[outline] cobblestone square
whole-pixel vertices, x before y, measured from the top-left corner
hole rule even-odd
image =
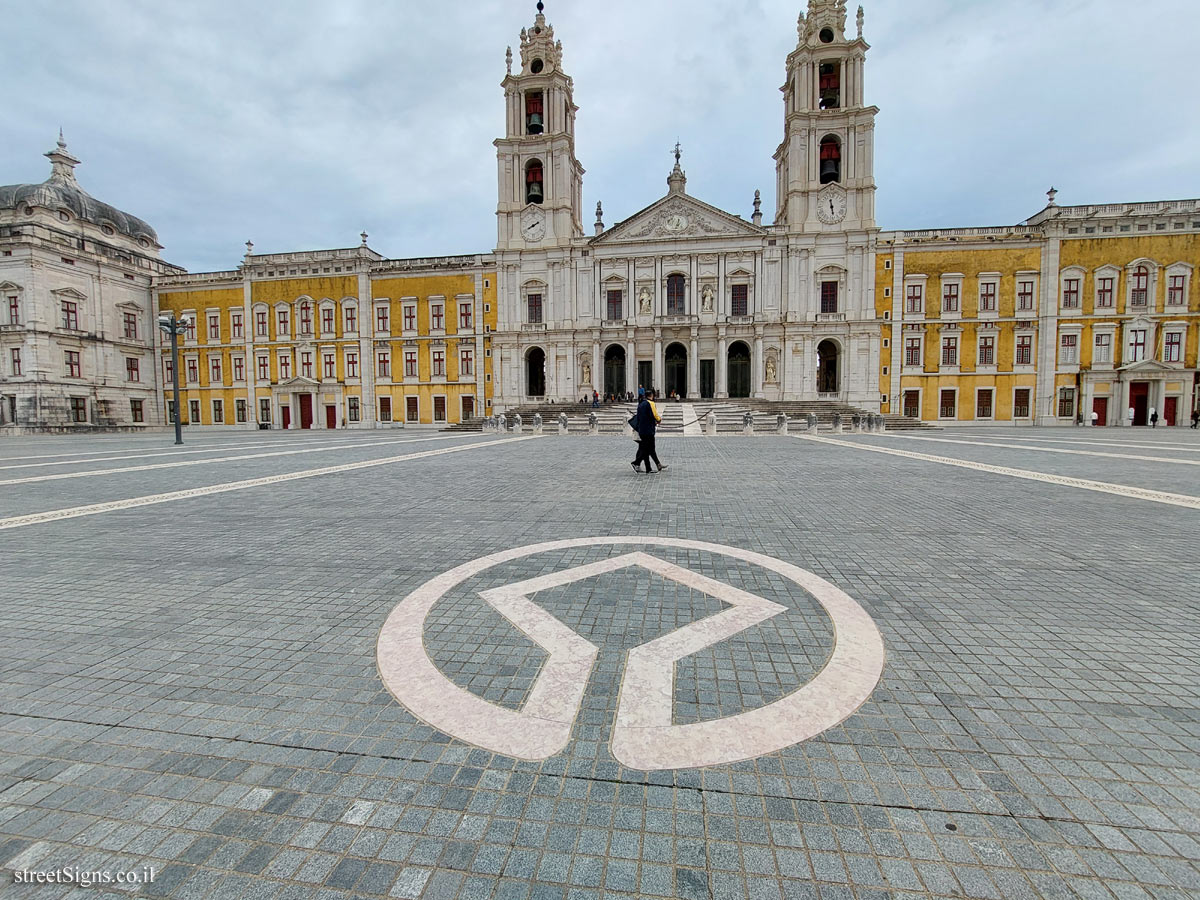
[[[1197,570],[1200,438],[1189,429],[992,429],[909,434],[666,436],[658,442],[666,473],[633,475],[631,440],[614,436],[449,435],[435,432],[190,434],[182,449],[162,435],[7,440],[0,449],[0,868],[0,896],[39,898],[121,896],[192,898],[774,898],[1183,898],[1200,896],[1200,636]],[[15,871],[156,871],[151,884],[15,884]],[[630,768],[626,752],[658,741],[682,758],[724,753],[722,764]],[[563,739],[520,757],[490,747],[509,735],[531,746],[542,729]],[[436,728],[396,698],[431,696]],[[823,715],[836,722],[803,741],[788,740]],[[845,676],[822,688],[821,674],[844,664]]]

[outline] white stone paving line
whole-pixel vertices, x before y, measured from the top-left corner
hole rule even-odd
[[[384,685],[415,717],[457,738],[505,755],[531,760],[546,759],[566,748],[598,650],[529,599],[530,594],[635,565],[720,599],[731,607],[632,649],[627,658],[612,737],[612,754],[626,767],[649,770],[717,765],[754,758],[812,737],[849,717],[870,695],[881,676],[885,658],[882,636],[863,608],[830,583],[805,570],[752,551],[694,540],[651,537],[601,537],[560,540],[502,551],[465,563],[425,583],[394,608],[380,631],[376,658]],[[480,596],[550,654],[520,711],[497,706],[453,683],[432,661],[424,644],[424,622],[436,603],[456,585],[498,564],[549,551],[603,545],[682,548],[729,556],[767,568],[794,581],[824,607],[834,625],[834,651],[815,680],[774,703],[735,716],[684,725],[672,725],[674,662],[781,613],[786,607],[638,551],[480,592]]]
[[[1123,454],[1089,450],[1075,450],[1053,447],[1043,447],[1030,444],[1021,444],[975,440],[963,438],[938,438],[895,433],[880,435],[871,435],[872,438],[892,438],[902,440],[956,444],[1035,451],[1040,452],[1087,456],[1188,465],[1200,465],[1200,460],[1192,460],[1129,454]]]
[[[163,448],[150,446],[146,447],[128,447],[129,453],[103,458],[95,458],[95,454],[114,453],[112,449],[57,453],[14,457],[0,457],[0,463],[4,463],[34,459],[44,459],[61,460],[56,462],[26,464],[13,466],[0,464],[0,469],[24,468],[81,463],[109,459],[124,459],[163,455],[179,455],[216,452],[283,445],[286,439],[269,441],[261,441],[253,443],[225,445],[219,444],[189,444],[187,449]],[[332,441],[298,440],[294,442],[287,442],[291,446],[309,446],[315,444],[351,446],[356,441],[348,440]],[[64,457],[85,457],[91,457],[86,459],[64,459]]]
[[[99,514],[150,505],[233,491],[380,466],[410,460],[535,439],[533,435],[496,440],[476,441],[464,445],[358,462],[325,467],[177,491],[18,516],[0,519],[0,530],[4,530],[66,519]]]
[[[327,452],[388,445],[435,441],[453,440],[465,436],[460,434],[356,443],[352,444],[324,445],[299,449],[282,450],[196,460],[188,460],[76,472],[21,477],[12,479],[0,480],[0,486],[30,483],[170,468],[204,465],[235,461],[311,453]],[[90,462],[96,460],[82,460],[76,462]]]
[[[1120,441],[1109,441],[1086,438],[1080,438],[1076,440],[1043,437],[1017,433],[1013,435],[1008,439],[1044,443],[1057,443],[1077,445],[1147,448],[1184,452],[1200,453],[1200,440],[1191,445],[1170,442]],[[968,437],[977,437],[973,433]]]
[[[699,417],[693,404],[683,402],[681,411],[684,418],[683,434],[689,436],[698,436],[703,434],[702,428],[699,422]]]
[[[794,435],[798,439],[919,460],[975,470],[988,473],[1107,493],[1120,496],[1200,510],[1200,497],[1145,489],[1131,486],[1049,474],[1034,471],[927,454],[895,448],[878,446],[852,441],[809,435]]]

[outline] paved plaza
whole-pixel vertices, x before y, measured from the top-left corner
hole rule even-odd
[[[634,475],[632,442],[623,437],[441,434],[433,431],[190,433],[180,449],[169,435],[19,438],[0,445],[0,897],[595,899],[603,898],[1183,898],[1200,896],[1200,432],[1183,429],[991,429],[894,434],[664,437],[658,442],[666,473]],[[66,870],[112,874],[114,882],[29,884],[30,876]],[[153,882],[118,885],[114,875],[154,868]]]

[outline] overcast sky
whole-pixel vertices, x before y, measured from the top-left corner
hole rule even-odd
[[[295,0],[255,3],[220,0],[57,0],[53,3],[0,0],[6,35],[0,102],[6,126],[0,149],[0,183],[43,181],[59,126],[81,164],[76,174],[88,193],[147,220],[159,233],[164,258],[195,271],[234,268],[249,237],[260,252],[355,246],[365,228],[372,247],[391,258],[489,251],[495,244],[496,163],[492,141],[503,133],[504,53],[535,15],[534,2],[479,0],[463,3],[362,0]],[[885,229],[1016,223],[1041,209],[1052,184],[1062,205],[1200,197],[1200,123],[1194,49],[1200,29],[1200,1],[1172,0],[866,0],[867,100],[880,108],[876,133],[877,222]],[[804,0],[570,0],[547,0],[546,14],[564,48],[564,67],[576,82],[577,152],[584,167],[585,228],[599,199],[609,226],[664,195],[674,142],[681,141],[689,194],[749,219],[754,189],[761,188],[766,222],[775,211],[773,153],[783,135],[781,85]]]

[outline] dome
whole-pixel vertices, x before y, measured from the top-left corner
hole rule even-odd
[[[158,243],[155,230],[142,220],[92,197],[81,188],[75,179],[73,169],[80,161],[70,155],[60,133],[56,149],[45,154],[52,162],[51,176],[43,183],[0,186],[0,210],[19,209],[25,206],[40,207],[55,210],[67,210],[77,218],[101,227],[107,226],[119,233],[137,240],[145,240],[157,247]]]

